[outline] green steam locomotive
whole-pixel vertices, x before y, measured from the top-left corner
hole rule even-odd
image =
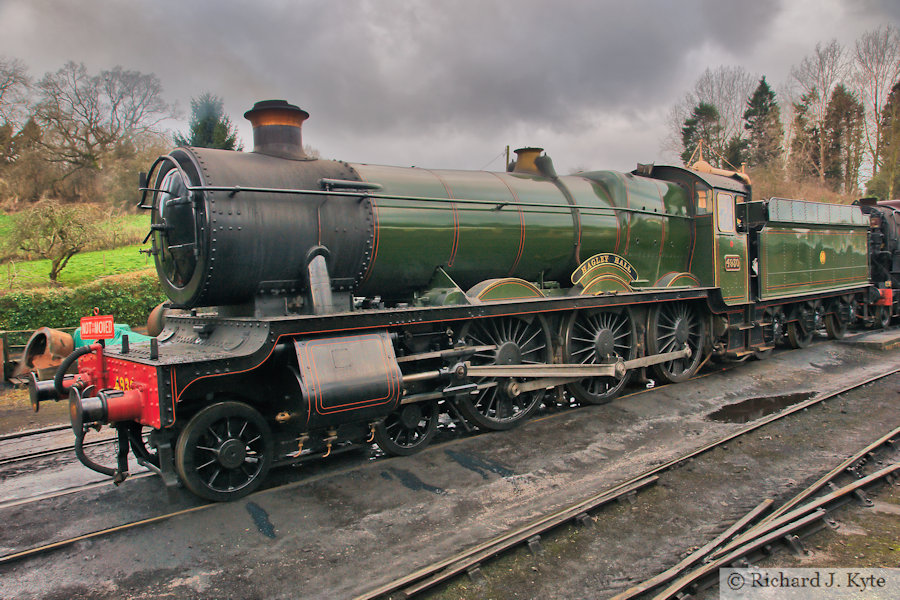
[[[690,379],[709,357],[763,357],[782,341],[799,348],[809,343],[817,329],[839,338],[853,321],[890,318],[893,303],[883,283],[870,283],[868,249],[869,219],[859,208],[782,199],[755,199],[747,176],[697,163],[693,168],[641,165],[633,172],[594,171],[559,177],[541,148],[519,149],[514,166],[502,173],[386,167],[310,158],[304,154],[300,127],[309,114],[283,101],[264,101],[245,114],[255,127],[253,153],[181,147],[158,159],[144,179],[142,208],[152,211],[152,250],[161,282],[171,301],[164,328],[150,341],[104,347],[96,343],[72,354],[53,380],[32,383],[32,402],[68,397],[79,456],[88,467],[124,480],[129,450],[173,487],[179,481],[204,498],[229,501],[254,491],[272,465],[330,452],[346,443],[375,441],[387,454],[412,454],[429,444],[442,418],[468,428],[495,430],[514,427],[545,402],[608,403],[637,374],[663,383]],[[118,466],[101,466],[83,454],[83,437],[89,426],[109,422],[119,431]],[[146,426],[152,430],[147,444],[140,435]],[[77,358],[78,374],[65,374]]]

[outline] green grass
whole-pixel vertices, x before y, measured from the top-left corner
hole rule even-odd
[[[74,256],[60,274],[59,283],[64,286],[73,287],[106,276],[148,268],[154,265],[152,258],[138,252],[142,245],[131,245],[108,250],[102,250],[80,253]],[[49,285],[50,260],[34,260],[33,261],[11,262],[0,265],[0,290],[25,289]]]
[[[106,242],[112,247],[118,247],[124,244],[138,244],[146,235],[150,227],[150,217],[148,213],[140,214],[127,214],[111,217],[103,222],[102,226],[106,233]],[[2,222],[0,222],[0,235],[2,235]],[[96,250],[105,248],[89,248],[89,250]]]
[[[72,287],[106,276],[138,270],[153,266],[153,261],[145,254],[139,254],[140,243],[149,229],[150,219],[148,213],[111,216],[98,224],[103,233],[97,236],[97,243],[72,258],[60,274],[58,283],[63,286]],[[13,254],[5,254],[12,259],[0,263],[0,293],[9,290],[20,290],[49,286],[50,260],[26,260]],[[12,235],[15,225],[15,215],[0,213],[0,247]],[[7,247],[6,252],[15,251]]]
[[[7,214],[0,212],[0,240],[6,240],[11,235],[13,231],[14,223],[13,217]]]

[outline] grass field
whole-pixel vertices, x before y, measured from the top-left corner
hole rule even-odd
[[[4,213],[0,213],[0,241],[5,240],[9,238],[13,231],[14,225],[13,217],[9,215]]]
[[[72,287],[106,276],[138,270],[153,266],[153,260],[145,254],[139,254],[140,245],[131,245],[114,249],[79,253],[72,258],[59,277],[59,284]],[[11,262],[0,265],[0,289],[6,290],[15,289],[25,289],[49,285],[50,260],[36,260],[21,262]]]
[[[129,244],[109,249],[99,249],[83,252],[74,256],[60,274],[59,283],[64,286],[73,287],[105,276],[123,273],[146,268],[153,265],[152,258],[138,252],[142,246],[138,243],[149,229],[149,216],[145,214],[134,215],[129,214],[112,217],[102,224],[107,244],[125,243]],[[0,264],[0,292],[15,289],[27,289],[49,285],[50,260],[18,260],[14,259]],[[0,213],[0,243],[9,239],[15,225],[13,216]]]

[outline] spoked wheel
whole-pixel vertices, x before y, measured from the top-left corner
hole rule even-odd
[[[654,365],[650,368],[659,382],[670,383],[685,381],[694,375],[700,366],[702,359],[705,330],[704,322],[696,309],[687,303],[675,302],[667,302],[659,305],[650,311],[648,331],[648,350],[651,355],[682,350],[686,343],[691,351],[691,356]]]
[[[807,347],[812,341],[815,333],[815,315],[814,308],[808,303],[804,303],[797,308],[797,319],[788,325],[787,335],[789,343],[793,349],[803,348]]]
[[[539,364],[552,362],[552,352],[549,329],[544,318],[539,316],[532,319],[513,317],[501,317],[467,322],[460,334],[467,344],[480,346],[487,345],[496,346],[495,350],[477,353],[472,358],[472,365],[500,365]],[[514,380],[510,378],[497,378],[496,380],[480,379],[478,383],[497,382],[494,386],[479,390],[474,394],[459,398],[458,405],[460,411],[466,419],[480,428],[490,430],[503,430],[512,428],[530,416],[540,405],[546,391],[542,389],[519,393],[512,392]]]
[[[402,406],[396,411],[389,415],[375,427],[374,436],[375,441],[380,448],[388,454],[399,456],[411,455],[425,448],[436,433],[439,414],[437,402],[419,402]]]
[[[844,337],[848,328],[849,323],[855,319],[854,308],[853,303],[840,299],[833,303],[831,314],[826,315],[825,322],[826,333],[829,339],[840,339]]]
[[[885,306],[876,306],[874,314],[875,318],[874,323],[874,328],[883,329],[889,327],[891,320],[891,307]]]
[[[626,309],[593,309],[573,312],[568,320],[565,330],[564,358],[566,363],[581,364],[595,364],[614,361],[617,357],[627,360],[635,358],[635,335],[632,319]],[[568,384],[567,389],[580,402],[590,404],[604,404],[616,397],[627,383],[631,375],[630,370],[623,378],[607,377],[592,377]]]
[[[175,462],[178,473],[187,488],[197,495],[210,500],[227,501],[243,497],[257,488],[265,477],[271,465],[273,456],[273,443],[270,428],[257,410],[242,402],[226,401],[208,406],[192,417],[179,436],[176,448]]]

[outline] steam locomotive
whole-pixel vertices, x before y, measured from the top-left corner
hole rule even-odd
[[[402,168],[317,159],[304,154],[301,128],[309,113],[282,100],[261,101],[244,115],[253,124],[254,150],[248,153],[181,147],[158,159],[143,178],[141,208],[152,211],[152,249],[160,281],[171,301],[163,330],[146,342],[84,346],[68,357],[52,380],[31,382],[32,403],[68,398],[78,457],[86,466],[122,481],[128,474],[128,452],[160,475],[170,489],[181,481],[191,492],[210,500],[232,500],[256,490],[272,465],[329,452],[347,442],[374,442],[388,454],[409,455],[429,444],[443,415],[468,429],[499,430],[515,427],[545,402],[574,400],[590,404],[608,403],[637,372],[662,383],[690,379],[708,357],[765,357],[780,341],[802,348],[820,327],[837,339],[856,321],[887,323],[898,307],[890,293],[900,271],[896,213],[891,207],[833,205],[782,199],[754,200],[748,176],[698,163],[691,167],[641,165],[633,172],[594,171],[559,177],[542,148],[520,148],[514,166],[503,173]],[[89,428],[110,422],[118,432],[117,466],[100,465],[84,454],[83,439]],[[869,232],[874,216],[892,223],[894,238]],[[77,359],[77,374],[66,374]]]

